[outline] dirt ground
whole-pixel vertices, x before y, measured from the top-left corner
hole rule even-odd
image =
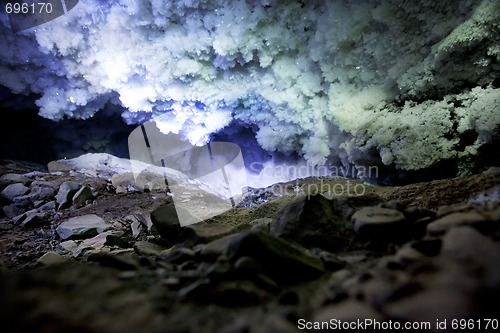
[[[163,192],[133,191],[118,194],[110,181],[76,172],[65,171],[53,174],[42,172],[30,175],[33,180],[50,182],[57,186],[70,180],[94,189],[94,199],[83,207],[47,211],[44,225],[28,229],[21,227],[5,216],[0,219],[0,316],[5,332],[23,331],[44,332],[297,332],[300,318],[321,319],[330,317],[351,320],[359,318],[410,320],[428,319],[427,311],[403,310],[411,307],[407,302],[421,306],[431,304],[432,298],[425,298],[425,292],[435,290],[440,283],[463,286],[466,303],[456,302],[450,293],[435,294],[434,300],[445,307],[451,306],[446,318],[468,319],[460,316],[476,315],[480,312],[490,317],[499,314],[497,308],[489,308],[487,302],[500,295],[499,279],[491,277],[493,285],[484,286],[487,281],[473,274],[460,280],[455,280],[466,268],[459,263],[445,260],[441,256],[418,259],[409,266],[397,266],[394,259],[407,244],[441,242],[446,243],[446,238],[423,237],[376,248],[357,245],[340,253],[327,254],[342,262],[342,268],[335,268],[315,279],[297,283],[277,282],[263,276],[257,281],[243,277],[228,278],[223,257],[211,262],[196,259],[202,245],[184,250],[192,260],[166,260],[164,256],[171,252],[153,230],[144,230],[134,239],[128,229],[118,234],[127,245],[109,245],[105,249],[90,251],[79,257],[63,254],[56,264],[46,264],[38,260],[48,252],[57,252],[62,241],[55,231],[58,225],[73,217],[94,214],[111,223],[130,226],[130,216],[148,217],[151,211],[172,202],[172,198]],[[484,173],[397,187],[379,186],[344,178],[310,178],[277,184],[264,189],[251,189],[249,197],[234,208],[201,223],[234,226],[236,230],[248,229],[258,219],[270,221],[284,207],[302,198],[321,193],[330,200],[362,194],[376,196],[388,205],[421,208],[434,212],[453,211],[465,205],[487,203],[493,213],[499,204],[500,168],[492,168]],[[9,161],[1,161],[0,174],[34,172],[33,168]],[[213,287],[213,275],[219,271],[225,276],[210,292],[208,299],[202,292],[207,284]],[[495,229],[484,237],[495,244],[494,253],[498,254],[499,232]],[[152,250],[140,249],[145,243],[160,247]],[[326,254],[316,248],[311,253]]]

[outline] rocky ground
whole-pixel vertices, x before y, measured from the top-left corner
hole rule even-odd
[[[460,328],[499,328],[500,264],[500,168],[492,168],[480,174],[397,187],[381,187],[341,178],[310,178],[274,185],[264,189],[250,189],[237,207],[201,223],[180,227],[171,198],[165,191],[139,189],[124,172],[99,167],[82,169],[60,162],[50,163],[48,172],[10,161],[1,161],[0,166],[0,187],[3,216],[0,220],[0,317],[4,332],[268,332],[325,331],[351,325],[349,331],[380,331],[384,328],[398,328],[408,324],[431,325],[415,331],[454,331]]]

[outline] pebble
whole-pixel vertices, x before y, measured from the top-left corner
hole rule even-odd
[[[137,219],[130,224],[130,226],[132,234],[133,237],[137,239],[137,238],[140,234],[142,230],[142,225]]]

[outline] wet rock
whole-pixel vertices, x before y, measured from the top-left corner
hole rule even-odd
[[[156,257],[159,256],[162,251],[166,250],[166,248],[162,246],[150,242],[144,241],[139,241],[134,244],[134,249],[138,254],[146,256],[152,256]]]
[[[80,187],[81,186],[77,183],[72,181],[67,181],[63,183],[62,183],[56,196],[56,201],[58,204],[58,208],[59,210],[63,209],[68,208],[71,206],[72,200],[73,197]]]
[[[234,264],[239,258],[246,256],[254,258],[259,264],[263,266],[270,277],[274,279],[289,282],[293,282],[315,278],[324,273],[324,265],[320,258],[309,254],[303,249],[283,239],[261,232],[245,231],[232,238],[225,254]]]
[[[25,212],[26,210],[26,209],[15,204],[11,204],[3,207],[2,210],[5,216],[9,218],[12,218],[21,214]]]
[[[446,215],[438,219],[431,223],[427,227],[427,232],[432,236],[436,236],[444,234],[448,230],[453,227],[465,225],[471,226],[479,230],[489,230],[493,229],[498,226],[496,222],[492,221],[486,216],[482,214],[475,210],[472,210],[467,212],[458,212]]]
[[[26,194],[31,190],[23,184],[21,183],[16,183],[14,184],[8,185],[5,189],[0,192],[0,196],[10,201],[12,201],[17,197],[22,196]]]
[[[362,237],[367,239],[382,240],[406,240],[409,236],[412,230],[411,224],[407,223],[404,214],[399,211],[392,209],[377,207],[367,207],[358,211],[352,216],[352,220],[355,232]]]
[[[92,199],[93,197],[91,189],[87,186],[82,186],[74,195],[72,199],[73,206],[77,209],[84,206],[86,202],[87,201]]]
[[[68,262],[68,259],[55,252],[47,252],[41,257],[37,260],[37,263],[43,265],[43,266],[52,265],[64,264],[64,263]]]
[[[64,240],[71,239],[75,239],[90,238],[111,228],[111,225],[105,222],[102,218],[98,216],[93,214],[88,215],[80,216],[72,218],[65,222],[60,225],[56,230],[60,237]]]
[[[283,207],[275,216],[270,225],[270,234],[297,242],[306,247],[317,247],[329,250],[335,250],[341,248],[346,240],[345,231],[345,223],[344,219],[339,212],[334,209],[333,202],[320,195],[314,195],[307,197],[303,197]]]
[[[29,178],[21,174],[17,174],[10,173],[6,174],[5,174],[0,177],[0,188],[3,188],[9,185],[17,183],[20,183],[24,185],[29,186],[31,183],[33,181]]]

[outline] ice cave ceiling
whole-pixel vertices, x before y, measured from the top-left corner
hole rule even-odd
[[[54,120],[67,118],[88,119],[108,105],[118,105],[127,124],[140,124],[154,116],[163,132],[179,133],[194,144],[203,144],[217,133],[227,139],[240,137],[239,144],[251,133],[263,150],[297,154],[313,165],[378,165],[400,171],[424,170],[445,161],[466,165],[475,159],[482,147],[497,144],[500,130],[500,21],[499,0],[427,1],[373,0],[348,1],[334,0],[295,1],[249,0],[174,1],[152,0],[81,0],[75,8],[55,20],[14,34],[4,11],[0,16],[0,85],[4,87],[0,102],[9,100],[10,93],[35,97],[40,116]]]

